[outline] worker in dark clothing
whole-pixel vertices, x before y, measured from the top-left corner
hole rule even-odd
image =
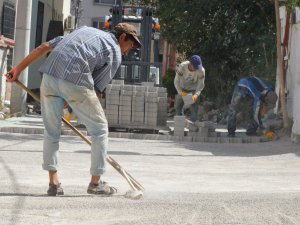
[[[253,101],[253,107],[252,105],[253,110],[250,122],[248,124],[246,134],[250,136],[258,135],[257,132],[259,127],[263,133],[266,128],[262,122],[260,118],[270,110],[274,108],[278,97],[274,91],[274,87],[267,82],[255,76],[251,76],[253,77],[244,78],[238,81],[237,85],[236,85],[233,93],[229,111],[227,127],[228,131],[228,137],[235,137],[236,125],[236,117],[238,106],[242,99],[247,98],[251,98]]]

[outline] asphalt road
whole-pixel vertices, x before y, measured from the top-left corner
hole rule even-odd
[[[60,145],[60,179],[64,188],[65,195],[61,197],[49,197],[45,195],[48,185],[48,174],[41,169],[42,151],[42,135],[28,135],[22,134],[0,133],[0,224],[7,224],[11,225],[20,224],[50,224],[55,225],[76,224],[131,225],[135,224],[168,225],[180,224],[229,225],[245,224],[250,225],[289,225],[300,224],[300,145],[293,144],[288,140],[280,140],[266,143],[242,144],[196,143],[124,139],[110,138],[108,154],[116,160],[146,188],[143,199],[139,200],[124,199],[124,194],[129,188],[128,184],[113,168],[108,165],[108,170],[103,179],[118,188],[119,192],[115,196],[109,197],[92,196],[85,193],[89,180],[89,169],[90,161],[89,146],[77,137],[71,136],[64,136]]]

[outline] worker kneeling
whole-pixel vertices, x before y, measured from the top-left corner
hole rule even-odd
[[[232,96],[231,103],[229,108],[229,112],[227,124],[228,134],[229,137],[234,137],[236,129],[236,118],[238,106],[242,99],[248,98],[252,99],[252,106],[253,110],[252,114],[251,119],[248,124],[246,134],[250,136],[254,136],[262,134],[265,134],[267,138],[271,136],[269,131],[262,121],[262,117],[267,114],[268,111],[274,108],[278,97],[274,91],[274,87],[269,83],[255,76],[251,76],[253,77],[244,78],[238,81],[237,85],[236,85]],[[258,132],[259,129],[262,132]]]

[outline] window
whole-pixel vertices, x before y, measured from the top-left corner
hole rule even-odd
[[[44,3],[41,3],[39,0],[38,4],[37,21],[36,30],[36,34],[35,47],[37,47],[42,43],[43,27],[44,10]]]
[[[101,17],[97,18],[93,18],[92,21],[92,27],[97,28],[103,30],[104,28],[105,17]]]
[[[4,2],[3,5],[2,21],[1,28],[1,32],[4,36],[9,38],[14,39],[15,27],[15,14],[16,10],[15,9],[15,5],[12,4],[7,2]],[[11,50],[7,56],[7,70],[9,70],[12,68],[13,52]]]
[[[2,24],[2,33],[4,36],[9,38],[14,39],[15,20],[15,9],[14,5],[13,5],[9,3],[4,3],[3,6]]]

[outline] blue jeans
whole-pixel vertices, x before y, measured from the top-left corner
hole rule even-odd
[[[248,97],[245,97],[240,93],[239,88],[240,87],[236,86],[233,93],[230,106],[229,107],[227,123],[227,126],[228,134],[233,135],[235,135],[237,120],[236,122],[237,111],[238,111],[240,107],[240,103]],[[259,124],[254,120],[254,116],[252,113],[252,117],[251,115],[250,120],[247,125],[247,129],[246,133],[247,135],[256,134]],[[259,121],[261,121],[260,116],[259,117]]]
[[[179,94],[178,93],[175,99],[175,103],[176,113],[179,117],[180,116],[184,115],[184,108],[183,110],[184,102],[182,96]],[[198,119],[198,110],[200,103],[200,96],[198,96],[197,101],[193,104],[190,105],[190,112],[191,114],[190,119],[193,123],[194,122]]]
[[[42,115],[45,127],[43,149],[43,169],[50,171],[58,171],[58,159],[59,141],[61,133],[61,119],[63,115],[64,101],[66,101],[71,107],[76,115],[86,127],[91,137],[92,142],[91,147],[91,161],[90,174],[94,176],[100,176],[105,172],[106,164],[106,159],[108,140],[108,126],[105,114],[97,97],[95,91],[82,86],[78,86],[66,81],[57,79],[44,73],[41,88],[41,97]]]

